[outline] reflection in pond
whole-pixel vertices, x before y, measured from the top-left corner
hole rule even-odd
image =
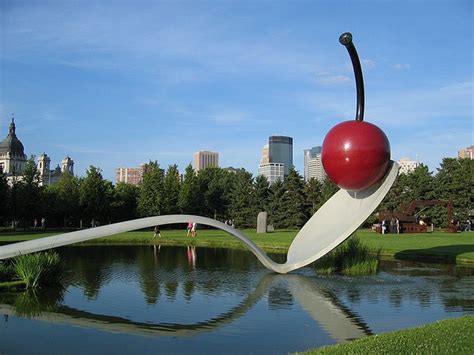
[[[110,352],[149,352],[158,346],[162,352],[196,352],[197,343],[201,353],[222,352],[229,349],[238,353],[249,353],[259,349],[265,353],[286,353],[334,343],[339,343],[383,331],[408,327],[445,318],[474,312],[473,294],[474,279],[470,269],[432,267],[421,264],[382,263],[382,273],[371,277],[317,276],[310,267],[288,275],[269,274],[250,253],[240,250],[212,249],[189,247],[181,248],[160,246],[140,247],[65,247],[61,252],[74,276],[66,290],[54,290],[32,293],[0,293],[0,314],[4,315],[0,323],[0,353],[43,352],[48,353],[61,352],[61,340],[72,350],[67,353],[80,352],[83,337],[87,336],[97,353]],[[38,336],[59,338],[58,343],[36,347],[19,339]],[[134,343],[134,349],[126,348]]]

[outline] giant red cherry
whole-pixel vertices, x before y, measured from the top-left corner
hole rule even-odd
[[[338,124],[329,131],[322,144],[322,163],[325,171],[329,178],[341,188],[352,191],[358,191],[366,189],[381,180],[387,172],[390,162],[390,147],[388,139],[382,130],[374,124],[363,121],[364,111],[364,89],[361,65],[355,48],[352,42],[352,35],[344,32],[339,39],[341,44],[345,45],[349,53],[354,69],[357,92],[357,106],[356,119],[352,121],[346,121]]]
[[[326,136],[323,142],[322,149],[322,163],[326,173],[331,179],[336,184],[342,188],[353,191],[363,190],[379,181],[385,174],[388,168],[390,159],[390,147],[388,139],[382,130],[375,125],[367,122],[351,120],[340,123],[331,129]]]

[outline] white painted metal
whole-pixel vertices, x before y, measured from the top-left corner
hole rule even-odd
[[[393,161],[391,167],[382,181],[363,191],[357,192],[351,192],[341,189],[323,205],[303,227],[297,235],[290,246],[286,264],[280,264],[273,261],[256,244],[243,234],[234,228],[216,220],[204,217],[191,215],[170,215],[150,217],[73,232],[8,245],[0,247],[0,260],[20,255],[58,247],[99,238],[129,231],[160,225],[194,222],[214,227],[225,231],[243,242],[266,268],[279,273],[286,273],[304,266],[323,256],[341,243],[353,233],[377,207],[396,180],[399,165]]]

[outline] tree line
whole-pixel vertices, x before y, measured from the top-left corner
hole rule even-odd
[[[100,168],[90,166],[83,178],[64,173],[57,184],[41,187],[39,172],[32,156],[27,163],[22,178],[15,178],[8,184],[5,174],[0,173],[0,224],[9,227],[14,220],[14,226],[27,228],[33,225],[35,219],[45,218],[48,227],[81,228],[150,216],[173,214],[194,214],[221,220],[232,220],[237,228],[252,228],[256,226],[257,213],[267,210],[270,224],[277,228],[298,228],[304,225],[314,212],[339,189],[328,178],[322,182],[315,179],[305,182],[302,177],[294,168],[284,180],[270,184],[264,175],[255,177],[243,169],[232,172],[220,168],[210,167],[197,172],[189,164],[182,176],[176,165],[171,165],[165,170],[155,160],[146,164],[141,184],[137,186],[125,183],[114,184],[103,178]],[[469,217],[473,201],[473,160],[444,158],[435,176],[426,165],[420,165],[410,174],[400,175],[378,210],[396,210],[401,204],[415,200],[440,199],[453,200],[455,217],[463,222]],[[446,207],[438,206],[430,209],[430,216],[436,226],[446,226]],[[366,220],[368,225],[377,220],[375,215]]]

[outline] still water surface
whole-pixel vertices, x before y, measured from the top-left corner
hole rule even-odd
[[[85,247],[77,246],[58,249],[72,273],[66,290],[51,290],[34,295],[26,294],[0,293],[0,354],[129,353],[249,353],[282,354],[342,342],[372,334],[429,323],[442,319],[474,313],[474,269],[449,266],[384,262],[378,275],[368,277],[318,276],[310,266],[287,275],[273,274],[263,267],[249,251],[187,247],[109,246]]]

